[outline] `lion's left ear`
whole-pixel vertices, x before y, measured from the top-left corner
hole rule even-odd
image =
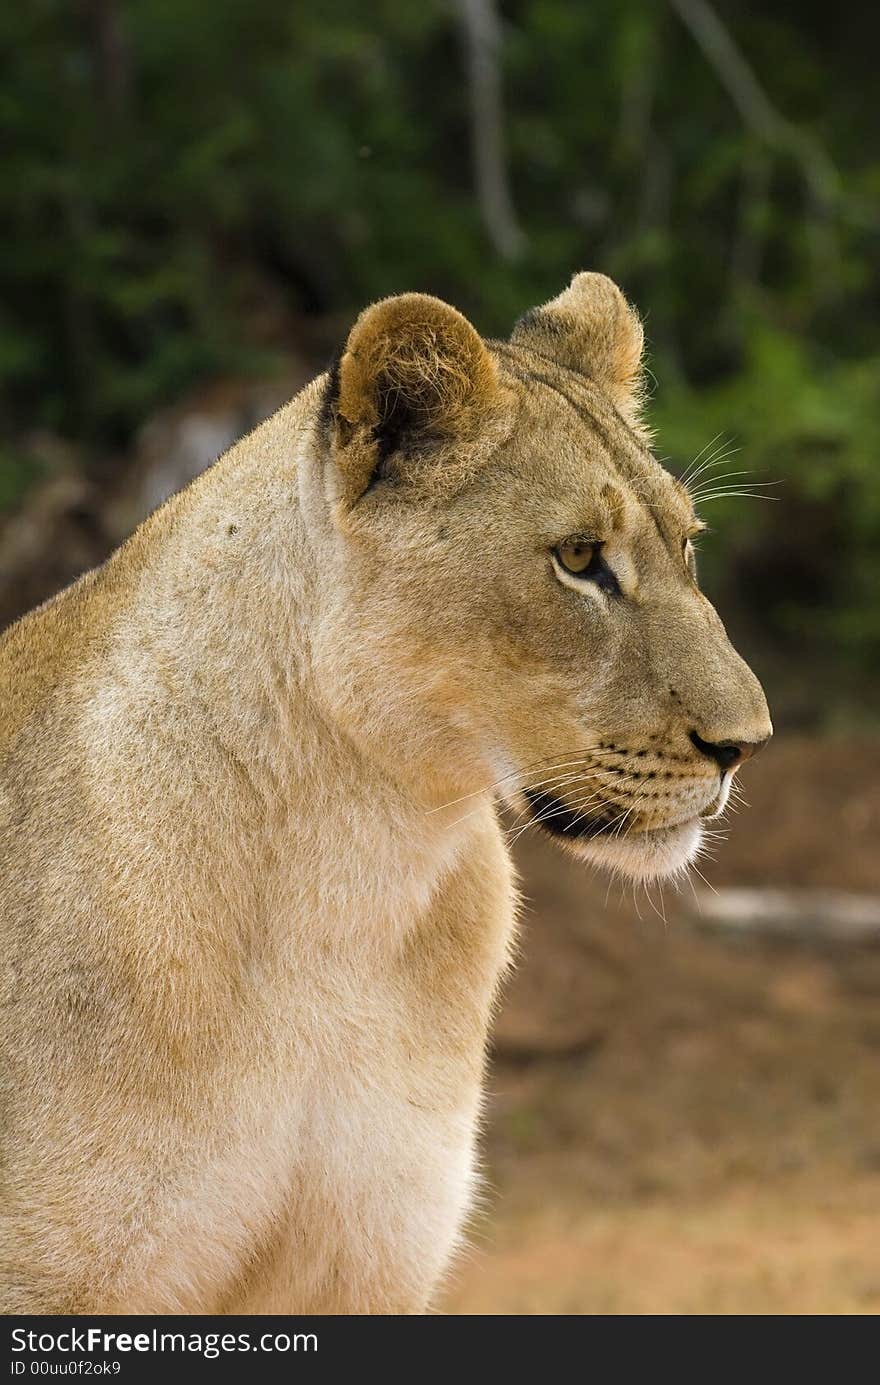
[[[641,321],[616,284],[608,277],[599,273],[583,272],[575,275],[569,287],[542,307],[530,310],[517,323],[511,336],[511,342],[537,352],[574,371],[588,376],[604,389],[626,421],[637,427],[643,390],[641,362],[644,338]]]
[[[499,400],[496,366],[479,334],[460,312],[435,297],[410,293],[380,301],[363,311],[352,329],[333,379],[328,382],[327,414],[336,462],[343,484],[342,503],[352,506],[377,477],[411,475],[438,487],[463,472]]]

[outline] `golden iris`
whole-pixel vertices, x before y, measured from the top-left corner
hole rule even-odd
[[[582,575],[590,566],[596,555],[597,545],[586,541],[570,540],[559,545],[556,551],[559,562],[564,569],[574,575]]]

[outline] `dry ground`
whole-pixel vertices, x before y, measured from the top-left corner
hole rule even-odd
[[[737,940],[710,932],[694,920],[694,897],[665,892],[666,926],[644,897],[634,901],[592,876],[536,837],[524,845],[520,858],[527,898],[522,960],[500,1016],[485,1140],[488,1205],[442,1305],[451,1313],[516,1314],[868,1314],[880,1311],[880,947]],[[795,741],[775,745],[742,775],[751,807],[731,819],[729,840],[704,872],[715,884],[820,886],[880,894],[880,745]]]

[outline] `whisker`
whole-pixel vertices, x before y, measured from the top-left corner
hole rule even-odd
[[[644,923],[639,907],[637,895],[636,883],[634,880],[632,884],[633,904],[640,923]],[[625,892],[625,886],[624,888],[624,894]]]
[[[608,823],[604,825],[603,834],[606,836],[613,835],[614,839],[618,839],[619,833],[610,834],[610,829],[622,819],[624,821],[631,811],[648,796],[644,793],[636,797],[631,807],[623,811]],[[620,781],[621,784],[634,782],[634,776],[631,775]]]
[[[702,916],[702,904],[697,892],[689,869],[685,874],[685,879],[691,888],[698,911]]]
[[[704,502],[707,498],[719,496],[732,496],[756,494],[764,494],[767,488],[775,487],[777,483],[773,482],[745,482],[731,487],[722,487],[717,489],[707,490],[691,497],[692,502],[695,506]]]
[[[720,449],[714,453],[702,464],[695,470],[679,478],[688,490],[692,489],[698,478],[702,476],[708,479],[709,473],[724,465],[729,460],[743,450],[737,447],[724,450]]]
[[[703,447],[686,469],[682,478],[683,482],[692,472],[691,469],[699,463],[704,454],[723,438],[723,430],[721,430],[708,442]]]
[[[690,868],[698,875],[712,892],[717,895],[718,893],[717,889],[709,882],[699,869],[695,862],[693,860],[690,864]]]
[[[646,880],[642,882],[645,895],[651,907],[659,919],[663,922],[665,931],[668,931],[668,925],[665,913],[658,909],[650,893],[649,886],[649,882]]]
[[[697,498],[702,492],[717,488],[738,477],[752,477],[760,474],[754,469],[739,469],[708,477],[697,487],[690,489],[691,499]],[[777,483],[756,481],[748,483],[763,486]],[[744,481],[739,484],[746,484]]]
[[[604,750],[599,746],[594,747],[576,748],[566,753],[570,755],[579,754],[582,759],[543,762],[539,760],[519,769],[512,771],[480,789],[471,792],[427,810],[425,815],[431,815],[471,798],[496,791],[507,781],[532,772],[537,773],[556,768],[563,768],[567,765],[575,765],[585,760],[590,755],[596,758],[608,756],[614,752]]]
[[[620,840],[626,820],[634,810],[645,799],[646,795],[642,794],[636,798],[632,804],[607,826],[610,828],[617,824],[617,830],[613,833],[608,833],[616,840]]]
[[[598,777],[598,773],[591,775],[579,772],[556,783],[549,781],[540,787],[541,792],[545,792],[547,788],[561,789],[568,783],[580,783],[588,779]],[[513,826],[517,825],[526,814],[530,813],[531,805],[527,802],[519,810],[514,819]],[[551,813],[555,810],[551,805],[547,811]],[[534,792],[538,792],[539,788],[535,787]]]
[[[509,843],[511,848],[529,828],[540,824],[555,815],[556,810],[555,806],[549,806],[537,815],[531,815],[525,823],[516,830]],[[591,800],[585,800],[578,806],[586,806],[587,802],[601,799],[601,794],[594,794]],[[514,827],[518,826],[515,822]]]
[[[729,490],[701,496],[697,503],[701,506],[719,499],[730,498],[751,498],[772,501],[779,501],[781,497],[768,495],[745,490]]]
[[[569,812],[573,813],[572,826],[587,815],[586,809],[594,807],[603,797],[602,791],[591,794],[572,805],[564,805]],[[527,822],[517,830],[514,836],[510,840],[509,844],[511,848],[530,827],[535,826],[555,815],[556,807],[552,805],[536,816],[531,816]],[[634,776],[630,775],[617,782],[614,787],[633,781]],[[600,807],[613,806],[606,797]],[[611,823],[617,821],[616,817]]]
[[[570,783],[576,784],[591,779],[598,778],[602,772],[601,767],[590,773],[580,769],[541,781],[539,783],[520,786],[523,790],[527,789],[531,792],[545,791],[550,788],[559,789]],[[518,822],[527,808],[521,808],[514,821]]]
[[[580,768],[567,774],[551,777],[536,784],[524,784],[520,786],[521,790],[527,788],[535,792],[551,786],[557,787],[565,782],[584,780],[598,777],[602,769],[596,769],[591,775]],[[449,804],[442,805],[448,807],[475,797],[484,798],[488,791],[478,791],[465,795]],[[480,811],[482,805],[478,804],[474,809],[449,824],[450,830]],[[522,807],[514,820],[514,827],[519,822],[526,810]],[[571,765],[583,764],[588,765],[592,763],[592,758],[581,762],[577,761],[565,762]],[[427,815],[440,810],[438,809],[427,810]],[[610,754],[613,752],[599,752],[599,756],[604,753]]]

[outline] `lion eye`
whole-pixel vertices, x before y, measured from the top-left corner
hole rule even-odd
[[[572,538],[561,543],[553,550],[556,563],[562,571],[583,581],[591,583],[609,595],[620,596],[620,588],[614,573],[602,556],[602,542],[584,539]]]
[[[576,575],[584,575],[597,558],[598,552],[598,545],[589,543],[571,540],[560,544],[555,551],[561,566],[570,573]]]

